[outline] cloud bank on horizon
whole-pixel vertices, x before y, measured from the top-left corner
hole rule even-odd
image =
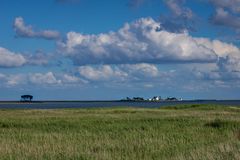
[[[168,10],[157,17],[148,16],[139,18],[129,22],[125,22],[121,27],[113,31],[94,33],[84,33],[70,29],[66,32],[62,32],[55,29],[41,29],[35,25],[25,23],[25,17],[18,15],[13,22],[13,31],[18,42],[21,41],[39,41],[39,45],[41,49],[48,48],[48,43],[55,43],[54,47],[51,48],[49,53],[28,51],[28,45],[23,46],[24,50],[18,51],[18,48],[4,47],[0,44],[0,76],[1,88],[6,89],[10,88],[14,90],[21,86],[23,90],[28,89],[32,86],[43,92],[48,88],[52,88],[56,90],[63,87],[67,90],[71,90],[72,86],[80,89],[87,88],[94,96],[95,89],[100,88],[108,90],[111,92],[124,88],[133,95],[138,93],[138,90],[144,91],[149,89],[153,93],[159,92],[159,90],[178,96],[194,97],[190,94],[194,94],[204,97],[205,92],[209,96],[215,93],[215,98],[219,95],[219,91],[227,90],[232,93],[225,93],[224,96],[231,98],[239,98],[236,89],[240,89],[240,50],[238,42],[240,21],[240,0],[234,0],[229,1],[221,0],[208,0],[202,1],[196,0],[196,4],[202,4],[214,7],[211,13],[206,20],[202,22],[204,26],[216,27],[215,31],[222,27],[228,31],[224,34],[232,38],[226,40],[219,35],[207,37],[201,35],[196,26],[201,16],[193,8],[187,0],[161,0],[158,2]],[[155,2],[152,0],[129,0],[126,4],[135,10]],[[54,2],[74,4],[81,1],[64,0]],[[87,3],[82,0],[79,6],[85,3]],[[120,95],[127,94],[122,91]],[[106,97],[111,96],[106,93]]]

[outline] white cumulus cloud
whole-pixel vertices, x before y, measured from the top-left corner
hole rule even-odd
[[[12,52],[7,49],[0,47],[0,67],[18,67],[24,65],[26,62],[26,60],[23,55]]]
[[[76,65],[101,64],[118,64],[141,63],[152,63],[157,64],[177,62],[177,63],[196,62],[203,63],[216,62],[219,56],[231,54],[234,52],[239,52],[239,49],[233,45],[216,40],[210,40],[206,38],[195,38],[186,33],[173,33],[166,31],[161,28],[161,24],[155,21],[151,18],[143,18],[131,23],[126,23],[121,29],[116,32],[110,32],[105,34],[91,35],[85,35],[80,33],[72,32],[68,33],[65,41],[58,43],[59,51],[71,58]]]
[[[105,79],[111,75],[115,75],[113,68],[108,67],[112,65],[125,65],[125,69],[129,65],[137,65],[133,67],[135,71],[140,68],[143,75],[147,65],[148,65],[147,69],[151,67],[152,75],[156,75],[157,71],[151,64],[159,65],[162,64],[177,64],[175,63],[184,64],[211,64],[216,66],[215,72],[223,72],[224,68],[230,74],[237,74],[240,69],[240,62],[235,59],[240,59],[240,49],[236,46],[232,44],[223,42],[219,40],[212,40],[208,38],[198,37],[193,37],[186,32],[182,33],[174,33],[167,31],[162,28],[160,23],[150,18],[142,18],[131,23],[127,23],[116,32],[103,33],[95,35],[86,35],[74,32],[69,32],[67,35],[66,40],[58,43],[59,51],[71,59],[75,65],[80,66],[80,74],[89,79]],[[131,69],[129,69],[125,74],[137,74]],[[98,65],[103,65],[100,68],[88,66],[93,64]],[[124,67],[119,67],[120,69],[125,72]],[[225,68],[232,68],[228,70]]]

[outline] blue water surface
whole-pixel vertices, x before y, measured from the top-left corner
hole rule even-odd
[[[81,101],[65,102],[67,101],[61,102],[54,101],[48,102],[50,101],[34,102],[30,103],[10,102],[0,102],[0,109],[48,109],[69,108],[88,108],[117,107],[133,107],[154,108],[158,108],[164,106],[184,105],[185,104],[212,104],[225,105],[240,106],[240,100],[203,100],[199,101],[169,101],[153,102],[141,101],[137,102],[129,101]]]

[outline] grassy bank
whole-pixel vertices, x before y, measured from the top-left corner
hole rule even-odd
[[[162,159],[183,160],[187,159],[198,160],[214,160],[239,159],[240,155],[240,108],[229,106],[220,106],[206,105],[202,106],[196,105],[188,106],[166,107],[159,109],[126,108],[84,109],[78,109],[40,110],[0,110],[0,159],[98,159],[107,160],[112,159],[116,160],[121,159],[127,159],[131,160],[138,159]]]

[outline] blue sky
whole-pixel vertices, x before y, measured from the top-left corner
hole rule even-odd
[[[108,0],[101,1],[93,0],[44,0],[40,1],[24,0],[20,1],[14,0],[2,0],[0,7],[0,100],[18,100],[21,94],[32,94],[36,100],[87,100],[120,99],[126,97],[140,96],[147,98],[157,95],[164,97],[173,96],[186,99],[239,99],[240,77],[240,4],[239,0],[228,1],[224,0]]]

